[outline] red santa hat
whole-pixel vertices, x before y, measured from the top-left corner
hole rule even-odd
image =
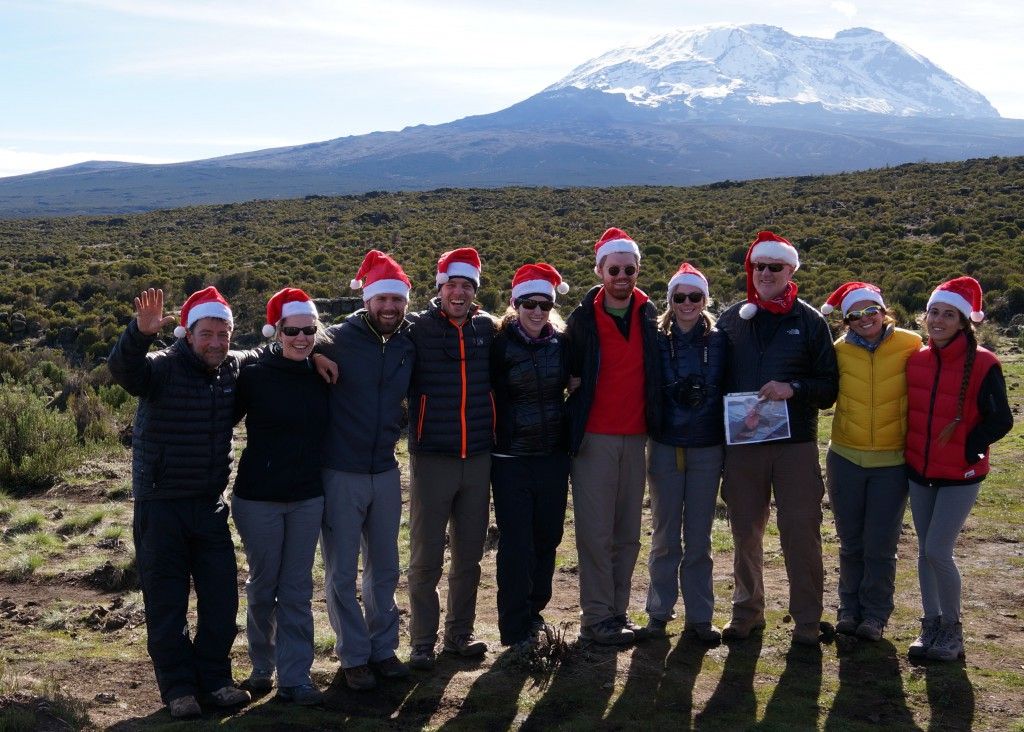
[[[798,251],[788,240],[769,231],[760,231],[749,247],[745,259],[745,267],[747,278],[747,301],[741,308],[739,313],[741,318],[749,320],[757,313],[757,296],[753,281],[753,266],[755,262],[767,259],[779,260],[792,266],[796,272],[800,265]]]
[[[362,298],[364,302],[369,301],[372,297],[382,294],[392,294],[397,295],[408,301],[411,288],[411,281],[397,262],[386,254],[375,249],[369,251],[364,258],[356,276],[349,284],[353,290],[363,289]]]
[[[615,253],[630,253],[635,255],[639,261],[641,256],[639,248],[635,241],[625,232],[618,228],[613,227],[606,230],[594,246],[596,267],[600,265],[601,260],[608,255]]]
[[[471,280],[478,289],[480,285],[480,278],[482,267],[480,258],[476,250],[470,246],[445,252],[438,261],[435,281],[438,288],[453,277],[461,277]]]
[[[699,270],[689,263],[683,262],[668,284],[667,292],[670,300],[676,286],[681,285],[687,285],[695,287],[701,290],[706,300],[710,301],[709,286],[707,279]]]
[[[515,273],[512,282],[511,301],[530,295],[543,295],[549,297],[552,301],[556,301],[556,293],[565,294],[569,291],[569,284],[563,281],[560,274],[553,266],[543,263],[522,265]]]
[[[847,282],[835,290],[828,298],[820,310],[822,314],[827,315],[839,307],[844,318],[852,306],[856,303],[864,301],[871,301],[884,308],[885,304],[879,288],[873,284],[862,282]]]
[[[229,304],[213,285],[190,295],[183,305],[180,312],[180,323],[174,330],[175,338],[184,338],[189,330],[195,322],[203,318],[212,317],[227,321],[228,325],[233,327],[233,318]]]
[[[974,278],[967,276],[962,276],[940,284],[931,294],[927,303],[926,310],[936,303],[943,303],[953,306],[974,323],[980,323],[984,318],[984,313],[982,309],[982,290],[979,282]]]
[[[312,315],[315,319],[318,315],[316,306],[308,295],[302,290],[297,288],[284,288],[273,295],[268,301],[266,309],[266,323],[262,328],[263,337],[269,338],[273,337],[276,331],[276,324],[285,318],[298,315]]]

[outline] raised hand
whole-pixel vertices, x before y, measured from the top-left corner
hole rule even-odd
[[[173,315],[163,316],[164,296],[162,289],[151,288],[144,291],[134,299],[137,324],[140,332],[145,335],[156,335],[164,326],[174,323],[177,318]]]

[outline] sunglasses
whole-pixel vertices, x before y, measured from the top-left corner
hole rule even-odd
[[[866,316],[873,316],[880,313],[884,313],[884,307],[873,305],[857,311],[850,311],[845,315],[847,321],[856,321]]]
[[[637,272],[637,267],[631,265],[623,267],[616,265],[612,265],[607,268],[608,274],[613,277],[617,277],[621,270],[628,277],[633,277]]]
[[[533,310],[539,307],[542,311],[547,312],[551,310],[554,306],[554,303],[549,301],[538,301],[526,299],[518,300],[517,307],[522,307],[527,310]]]
[[[702,301],[704,297],[702,292],[691,292],[687,294],[679,293],[673,294],[672,301],[677,304],[682,304],[688,300],[692,303],[698,303]]]
[[[754,263],[753,266],[758,272],[762,272],[766,269],[773,273],[781,272],[786,265],[779,263],[762,263]]]
[[[307,336],[312,336],[316,334],[317,330],[317,326],[313,325],[303,327],[291,326],[281,326],[280,331],[284,336],[293,337],[297,336],[301,333]]]

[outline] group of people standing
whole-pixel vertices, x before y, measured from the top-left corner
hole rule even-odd
[[[581,640],[615,646],[666,634],[681,590],[687,634],[705,643],[743,639],[764,626],[763,540],[773,496],[789,585],[794,643],[818,644],[823,610],[822,481],[817,444],[818,411],[836,405],[826,479],[841,545],[838,631],[878,641],[893,609],[896,547],[908,492],[920,545],[919,568],[924,617],[910,656],[952,660],[963,654],[959,576],[951,552],[988,469],[988,446],[1013,426],[999,363],[974,337],[973,324],[981,319],[981,286],[964,276],[938,286],[929,300],[924,322],[930,341],[894,326],[877,286],[849,282],[833,293],[823,311],[839,309],[848,328],[834,343],[824,316],[797,296],[798,251],[773,232],[760,232],[746,254],[747,299],[712,318],[709,280],[688,262],[670,278],[664,312],[636,286],[642,251],[626,232],[612,227],[594,244],[595,272],[600,280],[563,324],[555,308],[568,286],[550,264],[526,264],[514,274],[508,313],[496,320],[475,303],[482,267],[478,252],[468,247],[447,252],[437,261],[436,296],[422,313],[407,314],[411,282],[397,262],[375,249],[367,254],[351,286],[362,291],[365,308],[325,330],[307,293],[288,287],[269,299],[264,333],[273,343],[255,351],[228,351],[233,318],[227,301],[212,287],[193,294],[182,308],[174,346],[146,353],[164,324],[162,291],[150,290],[136,298],[136,314],[108,360],[113,377],[140,400],[133,433],[134,538],[147,615],[148,644],[162,698],[174,717],[196,716],[203,700],[231,707],[275,686],[283,700],[314,705],[323,698],[309,675],[313,659],[312,568],[318,540],[323,552],[328,613],[345,679],[354,690],[435,666],[437,649],[471,658],[489,650],[475,634],[476,603],[492,494],[498,531],[497,608],[501,644],[528,651],[553,632],[545,617],[571,487],[580,584]],[[235,561],[222,494],[229,480],[232,426],[244,417],[248,431],[231,502],[248,563],[247,632],[253,670],[241,689],[233,684],[228,653],[236,632]],[[735,393],[784,404],[789,426],[784,437],[734,444],[726,435],[722,398]],[[403,403],[407,403],[410,463],[408,584],[410,651],[408,665],[399,660],[398,543],[402,504],[396,445],[403,427]],[[720,631],[714,622],[711,534],[720,484],[733,535],[735,580],[730,621]],[[644,486],[649,484],[653,526],[645,627],[628,616],[633,571],[639,557]],[[447,550],[451,552],[443,633],[438,589]],[[198,597],[198,624],[192,637],[186,619],[190,579]],[[361,605],[356,588],[360,555],[363,563]]]

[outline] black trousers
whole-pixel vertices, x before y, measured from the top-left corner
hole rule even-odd
[[[497,600],[500,637],[502,645],[511,645],[528,639],[532,623],[543,621],[541,614],[551,597],[556,551],[562,539],[568,492],[569,458],[564,454],[547,456],[527,457],[493,457],[491,473],[494,508],[499,534],[497,561]]]
[[[217,497],[140,501],[134,503],[133,536],[146,613],[147,648],[153,663],[161,697],[165,703],[182,696],[211,692],[233,683],[230,661],[230,651],[237,632],[236,615],[238,609],[237,568],[228,523],[228,506]],[[190,635],[187,619],[190,582],[194,584],[197,600],[197,620],[194,637]]]

